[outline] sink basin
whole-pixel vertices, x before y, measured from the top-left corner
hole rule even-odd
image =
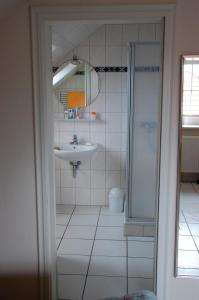
[[[70,161],[77,161],[86,160],[92,157],[92,155],[96,152],[98,145],[96,144],[87,143],[85,144],[77,144],[79,145],[71,144],[63,144],[59,151],[58,149],[54,149],[54,152],[55,156],[63,160]]]

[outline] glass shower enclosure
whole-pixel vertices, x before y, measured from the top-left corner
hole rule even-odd
[[[129,59],[128,66],[129,82],[128,86],[129,96],[127,152],[127,195],[126,216],[128,221],[139,222],[155,222],[158,208],[159,180],[160,151],[161,131],[161,113],[162,91],[162,44],[158,42],[129,43]]]

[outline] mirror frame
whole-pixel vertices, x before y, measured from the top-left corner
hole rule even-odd
[[[91,66],[95,71],[97,75],[98,79],[98,91],[97,95],[93,98],[92,102],[85,106],[85,109],[93,103],[97,98],[98,97],[101,90],[101,80],[99,75],[98,72],[96,72],[95,68],[91,63],[84,59],[78,58],[77,59],[77,60],[81,61]],[[55,76],[60,67],[61,67],[69,61],[70,61],[73,59],[69,60],[70,59],[66,60],[59,65],[53,75],[53,77]],[[53,91],[55,92],[56,88],[57,87],[53,87]],[[60,103],[60,99],[58,99],[59,101]],[[63,104],[62,101],[61,104]]]

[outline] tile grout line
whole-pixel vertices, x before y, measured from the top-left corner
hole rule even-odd
[[[82,294],[82,298],[81,299],[83,300],[85,292],[85,290],[87,282],[88,275],[91,261],[93,249],[94,248],[95,240],[96,235],[98,226],[99,220],[101,213],[101,206],[100,208],[98,218],[96,226],[96,228],[94,236],[93,243],[90,255],[88,266],[86,274],[85,281]]]
[[[57,248],[57,252],[59,248],[61,243],[64,238],[64,236],[69,225],[71,219],[73,215],[76,208],[76,205],[75,205],[71,214],[70,215],[69,221],[68,221],[65,229],[63,234],[62,235],[61,240],[60,238],[60,242]]]
[[[189,230],[193,241],[196,248],[196,250],[199,254],[199,250],[194,238],[191,230],[188,223],[186,218],[184,214],[184,212],[182,209],[182,213],[185,219],[186,224]],[[177,250],[181,250],[183,249],[179,249]]]

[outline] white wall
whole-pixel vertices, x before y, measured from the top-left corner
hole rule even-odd
[[[36,209],[35,194],[35,180],[34,157],[33,134],[33,115],[30,60],[30,44],[28,22],[28,11],[26,6],[25,8],[17,11],[13,17],[1,21],[0,32],[0,53],[1,61],[0,84],[0,97],[1,101],[0,116],[0,134],[1,138],[0,157],[0,238],[0,298],[5,300],[8,299],[38,299],[38,267]]]
[[[1,20],[0,29],[1,44],[0,48],[1,66],[0,80],[1,100],[1,116],[0,120],[1,144],[1,188],[0,231],[1,238],[0,251],[0,264],[4,274],[18,274],[22,272],[32,274],[37,274],[37,252],[36,229],[35,200],[34,161],[33,150],[33,132],[31,82],[30,77],[31,70],[28,9],[28,5],[12,12],[10,19]],[[175,41],[174,72],[174,87],[173,100],[177,105],[178,101],[179,55],[183,53],[197,53],[199,49],[199,41],[198,36],[199,20],[198,16],[199,4],[198,0],[178,0],[175,29],[176,36]],[[198,280],[184,279],[174,279],[173,272],[174,234],[175,206],[174,184],[173,193],[170,202],[168,229],[171,235],[167,238],[168,246],[168,283],[167,289],[169,293],[167,299],[172,300],[198,299],[199,289]],[[26,280],[26,285],[22,279],[17,285],[12,282],[6,291],[14,295],[13,299],[31,299],[38,300],[37,291],[38,286],[33,275],[33,280]],[[154,3],[169,3],[164,0],[145,0],[141,1],[103,0],[91,0],[91,4],[108,4],[143,3],[147,4]],[[49,4],[89,4],[89,1],[77,1],[35,0],[30,3]],[[1,299],[12,299],[2,292],[6,285],[5,281],[1,286]],[[177,137],[176,130],[173,141],[175,157],[175,148]],[[173,116],[174,123],[177,116],[177,106]],[[12,78],[12,86],[9,84]]]

